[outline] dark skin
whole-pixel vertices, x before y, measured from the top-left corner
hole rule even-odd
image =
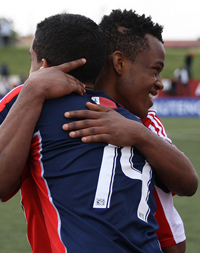
[[[162,248],[163,252],[166,253],[184,253],[186,250],[186,242],[184,241],[180,243],[169,247]]]

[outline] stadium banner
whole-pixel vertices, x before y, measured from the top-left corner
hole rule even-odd
[[[189,98],[158,98],[154,100],[154,104],[152,108],[156,110],[159,117],[200,117],[200,98],[191,98],[187,97]]]

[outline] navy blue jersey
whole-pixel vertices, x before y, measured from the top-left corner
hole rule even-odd
[[[45,232],[44,237],[48,237],[53,252],[84,253],[102,253],[103,251],[111,253],[130,252],[156,253],[161,251],[155,232],[158,227],[154,218],[155,206],[155,201],[152,194],[154,188],[153,181],[153,171],[142,155],[134,147],[119,147],[102,143],[82,143],[80,139],[72,139],[66,131],[62,130],[62,124],[72,121],[63,117],[66,111],[82,109],[87,109],[85,104],[94,97],[112,100],[103,92],[89,91],[83,97],[73,93],[67,96],[54,100],[46,101],[35,129],[31,147],[29,168],[31,169],[31,177],[37,197],[26,198],[23,202],[27,211],[37,198],[37,204],[33,205],[43,217],[38,224],[37,228],[32,233],[39,231],[41,225]],[[128,118],[139,121],[137,117],[113,102],[116,111]],[[33,208],[32,215],[26,215],[27,223],[33,215]]]

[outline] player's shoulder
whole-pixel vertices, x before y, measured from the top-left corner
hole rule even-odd
[[[6,106],[8,104],[12,102],[13,99],[14,101],[20,92],[23,86],[24,85],[20,85],[16,87],[6,94],[0,101],[0,111],[2,111]]]
[[[115,110],[122,115],[127,118],[133,120],[137,121],[141,123],[140,119],[136,116],[130,112],[121,105],[114,100],[104,92],[102,91],[93,91],[89,90],[88,92],[87,90],[87,94],[93,102],[99,105],[110,108]]]
[[[161,121],[157,114],[157,111],[153,109],[149,109],[148,112],[147,118],[150,118],[152,120],[159,119]]]
[[[155,125],[159,124],[159,126],[164,127],[162,122],[160,118],[158,116],[156,110],[150,109],[149,108],[148,114],[146,118],[140,120],[145,124],[145,126],[149,127],[147,126],[155,124],[157,124]]]
[[[141,119],[142,123],[147,127],[153,132],[160,136],[161,137],[165,139],[169,142],[171,143],[171,141],[167,136],[167,134],[164,126],[161,120],[158,116],[156,110],[152,109],[149,109],[147,117],[143,119]]]

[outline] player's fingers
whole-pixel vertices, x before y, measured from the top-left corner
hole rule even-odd
[[[64,63],[62,64],[57,66],[59,69],[66,73],[67,73],[79,67],[80,67],[86,63],[86,59],[82,58],[80,59],[78,59],[70,62]]]
[[[96,119],[100,117],[100,116],[99,112],[88,110],[77,110],[73,111],[69,111],[64,113],[64,115],[66,118],[70,118],[79,119],[79,118],[86,119]]]
[[[72,90],[72,92],[76,92],[77,94],[82,96],[82,95],[86,93],[86,91],[83,87],[76,85]]]
[[[108,142],[108,137],[110,137],[110,135],[106,134],[103,129],[104,128],[98,127],[91,127],[93,128],[88,128],[75,131],[71,131],[69,134],[70,137],[73,138],[77,138],[88,137],[84,140],[88,142],[89,142],[93,140],[93,142],[99,142],[104,141],[105,143],[105,139],[102,138],[106,136],[107,136],[107,139],[106,139]]]
[[[66,74],[66,77],[69,84],[72,84],[80,86],[84,88],[87,86],[79,80],[72,76],[68,74]]]
[[[91,130],[93,128],[97,126],[99,126],[99,122],[95,120],[89,120],[85,119],[87,120],[75,121],[69,123],[63,124],[63,127],[62,125],[63,130],[68,131],[72,131],[81,129],[90,128],[90,131],[89,129],[88,132],[89,134],[89,130],[91,134],[92,132],[93,134],[94,130]],[[80,136],[81,135],[77,136],[80,137]]]
[[[86,85],[74,77],[68,74],[65,75],[68,86],[66,86],[66,87],[69,92],[69,94],[73,92],[75,92],[80,95],[84,95],[82,94],[86,93],[85,86]]]
[[[66,87],[69,92],[70,93],[75,92],[80,95],[82,96],[82,95],[86,93],[85,86],[84,84],[79,81],[80,80],[75,79],[74,81],[68,80],[67,79],[69,86],[70,87]]]
[[[110,139],[108,134],[98,134],[100,135],[95,135],[85,136],[81,138],[81,141],[85,143],[92,143],[96,142],[95,143],[99,142],[104,143],[110,143]]]
[[[86,105],[88,108],[89,109],[94,111],[103,112],[107,112],[111,110],[113,110],[104,106],[99,105],[91,103],[92,102],[87,102]]]

